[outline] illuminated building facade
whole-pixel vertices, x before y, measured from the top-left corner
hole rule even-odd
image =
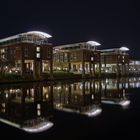
[[[43,73],[50,73],[51,76],[52,74],[52,44],[48,43],[48,38],[52,37],[49,34],[37,31],[32,31],[30,32],[29,32],[18,34],[17,35],[6,38],[0,40],[0,71],[6,73],[14,73],[19,74],[23,76],[31,76],[35,78],[37,78],[41,77]]]
[[[82,74],[82,78],[83,76],[84,78],[85,74],[89,74],[91,78],[93,76],[95,76],[95,73],[97,73],[100,75],[101,70],[100,67],[100,51],[97,50],[97,46],[101,45],[100,44],[94,41],[87,41],[89,42],[84,42],[72,44],[58,46],[54,47],[53,60],[54,71],[55,70],[60,70],[74,73],[78,73]]]
[[[140,60],[130,60],[129,65],[129,73],[132,74],[140,74]]]
[[[121,75],[125,75],[129,74],[129,54],[126,52],[130,50],[129,49],[125,47],[120,47],[122,48],[117,48],[109,49],[101,50],[101,69],[102,73],[114,73],[115,75],[115,72],[117,76]]]

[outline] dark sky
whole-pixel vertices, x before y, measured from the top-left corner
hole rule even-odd
[[[110,1],[104,0],[70,0],[71,1],[65,0],[8,0],[1,0],[0,7],[0,38],[2,38],[24,32],[32,30],[37,30],[41,31],[46,32],[52,35],[54,37],[50,41],[55,45],[71,43],[79,42],[84,41],[93,40],[97,41],[103,45],[98,48],[100,49],[105,48],[109,48],[125,46],[130,48],[131,55],[135,58],[140,58],[139,53],[140,49],[139,42],[140,18],[140,11],[139,4],[134,1],[114,0]]]

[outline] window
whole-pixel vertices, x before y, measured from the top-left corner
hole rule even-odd
[[[39,52],[40,52],[40,47],[36,47],[36,51]]]
[[[91,57],[91,61],[95,60],[94,59],[94,57]]]
[[[1,53],[4,53],[5,51],[5,49],[1,49]]]
[[[36,58],[40,58],[40,53],[36,53]]]

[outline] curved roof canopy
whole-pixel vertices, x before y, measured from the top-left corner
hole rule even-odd
[[[22,33],[20,34],[23,35],[36,35],[42,38],[48,38],[53,37],[51,35],[44,32],[38,31],[28,31],[30,32]]]
[[[2,39],[0,39],[0,42],[9,41],[14,39],[21,38],[25,36],[29,37],[28,36],[28,35],[40,37],[38,38],[43,39],[53,37],[51,35],[44,32],[38,31],[30,31],[28,32],[22,33],[12,36]]]
[[[120,50],[123,51],[129,51],[129,48],[125,47],[121,47]]]
[[[95,41],[90,41],[86,42],[86,43],[92,46],[100,46],[101,44]]]

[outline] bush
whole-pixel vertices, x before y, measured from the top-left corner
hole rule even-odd
[[[0,74],[0,80],[5,81],[12,81],[19,80],[23,80],[22,76],[15,74]]]

